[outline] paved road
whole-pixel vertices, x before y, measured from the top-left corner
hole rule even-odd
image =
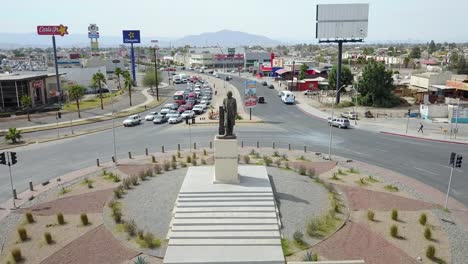
[[[452,151],[461,153],[468,157],[467,146],[396,137],[355,129],[341,129],[333,128],[333,154],[355,159],[400,172],[430,185],[442,191],[446,191],[449,169],[447,165],[448,154]],[[109,161],[113,153],[111,129],[81,137],[17,148],[20,164],[13,166],[14,182],[18,190],[25,190],[30,179],[37,183],[83,167],[94,165],[98,157],[103,161]],[[254,109],[252,113],[263,119],[266,123],[252,125],[240,124],[235,127],[239,139],[244,141],[244,145],[254,146],[257,140],[270,147],[273,141],[280,147],[286,147],[289,142],[298,149],[306,145],[311,150],[328,153],[329,128],[325,121],[306,115],[295,106],[283,104],[279,99],[276,92],[265,87],[258,87],[257,95],[265,97],[267,103]],[[151,151],[160,151],[162,144],[168,149],[175,149],[178,143],[187,148],[190,141],[206,147],[218,129],[214,126],[202,125],[189,128],[185,124],[173,125],[154,125],[150,123],[145,123],[139,126],[130,128],[118,127],[116,131],[118,158],[125,158],[128,151],[142,155],[146,146]],[[468,177],[465,169],[454,172],[452,196],[468,206]],[[0,169],[0,201],[4,201],[11,196],[7,167],[3,166]],[[230,82],[243,91],[243,79],[235,77]]]

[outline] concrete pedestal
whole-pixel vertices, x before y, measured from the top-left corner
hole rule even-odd
[[[220,139],[215,136],[214,143],[214,168],[215,166],[213,183],[221,183],[236,184],[240,183],[240,179],[238,173],[238,150],[237,139]]]

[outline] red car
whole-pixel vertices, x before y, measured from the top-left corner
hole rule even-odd
[[[186,110],[192,110],[193,106],[194,105],[190,102],[186,102],[185,106],[186,108]]]
[[[178,113],[180,114],[184,112],[186,109],[187,111],[186,106],[187,105],[181,105],[177,110]]]

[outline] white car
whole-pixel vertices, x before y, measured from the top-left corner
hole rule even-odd
[[[210,101],[208,100],[201,100],[200,103],[202,105],[209,105],[210,103]]]
[[[328,124],[331,126],[333,126],[341,128],[348,128],[350,127],[350,123],[348,119],[346,118],[333,118],[332,120],[330,116],[328,119]]]
[[[220,77],[217,73],[213,76],[216,78],[220,78]]]
[[[205,82],[203,85],[203,87],[207,88],[208,86],[209,88],[209,84]]]
[[[182,118],[180,114],[176,113],[170,113],[172,114],[167,114],[168,118],[169,116],[168,123],[172,124],[176,124],[182,122]]]
[[[125,127],[137,125],[141,123],[141,119],[139,115],[131,115],[133,116],[126,117],[128,118],[123,121],[123,124]]]
[[[200,105],[196,104],[198,105],[195,105],[192,109],[195,113],[196,114],[203,114],[205,110],[204,106]]]
[[[184,111],[181,115],[182,119],[184,119],[188,117],[188,118],[192,118],[195,114],[196,113],[192,110],[188,110]]]
[[[153,118],[159,113],[157,112],[150,112],[149,114],[145,116],[145,120],[147,121],[151,121],[155,119]]]
[[[197,104],[202,107],[203,107],[204,111],[205,110],[209,107],[208,106],[207,104],[199,103],[201,104]]]

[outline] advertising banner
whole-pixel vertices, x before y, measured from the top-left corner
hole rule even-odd
[[[140,31],[138,30],[123,30],[123,43],[140,43]]]
[[[256,84],[256,81],[246,81],[245,84],[245,88],[244,93],[245,105],[243,105],[247,108],[254,108],[257,104]]]
[[[41,26],[37,26],[37,34],[40,35],[58,35],[63,36],[66,34],[68,34],[68,28],[67,26],[59,25],[39,25]]]

